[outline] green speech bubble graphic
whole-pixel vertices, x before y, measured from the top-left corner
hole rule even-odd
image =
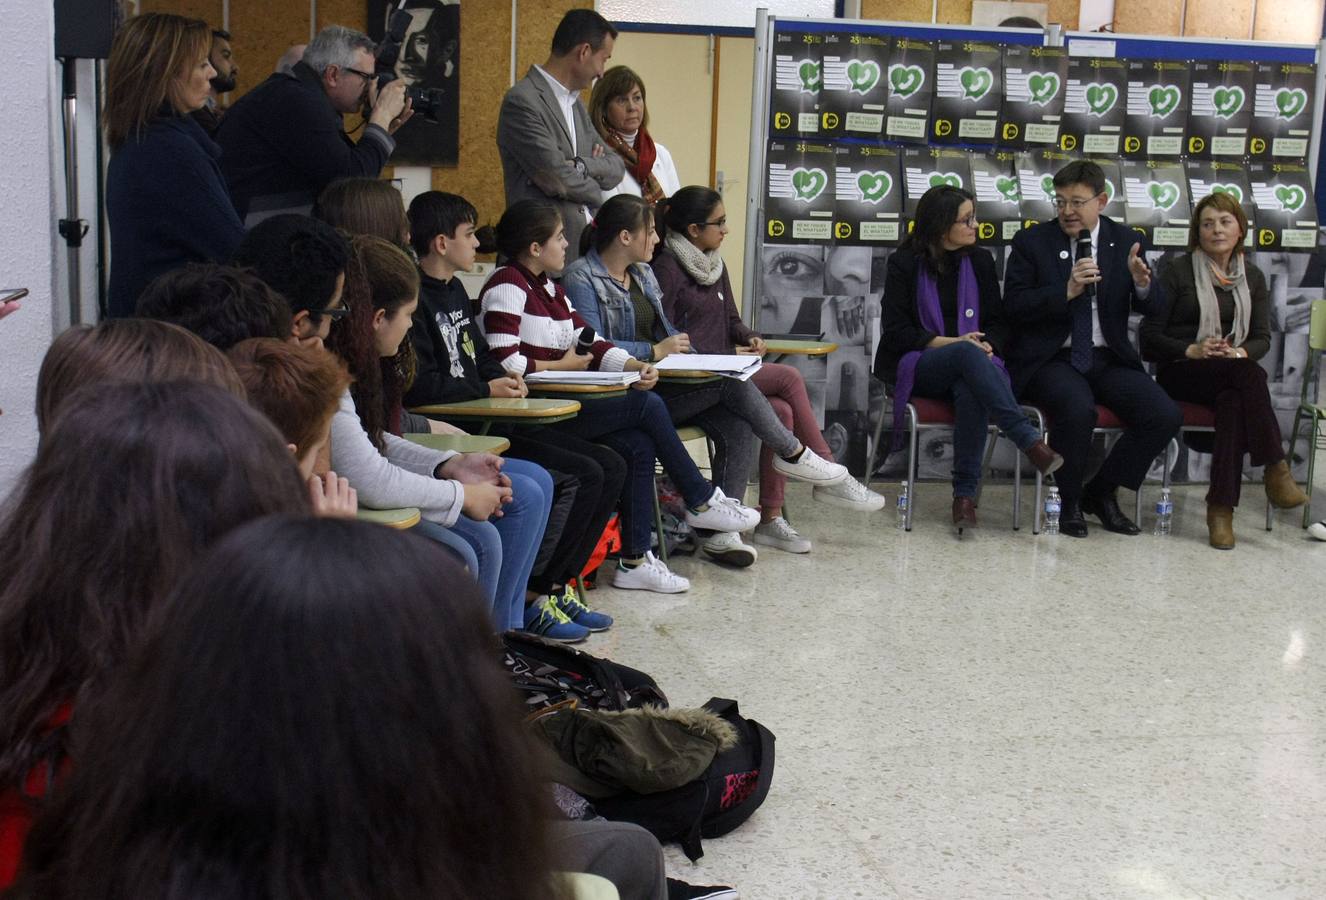
[[[962,180],[960,176],[954,173],[935,172],[929,175],[928,184],[932,187],[948,185],[960,188],[962,187]]]
[[[815,93],[820,90],[822,83],[822,65],[820,61],[814,60],[802,60],[798,67],[798,75],[801,82],[801,91],[811,93]]]
[[[886,171],[867,171],[858,173],[856,182],[862,202],[879,203],[889,194],[892,186],[892,178]]]
[[[1303,207],[1306,200],[1306,192],[1300,187],[1296,185],[1282,185],[1275,189],[1275,196],[1285,211],[1296,212]]]
[[[1006,176],[996,176],[995,181],[996,190],[1001,194],[1001,202],[1015,203],[1019,202],[1020,197],[1020,193],[1018,180],[1014,177]]]
[[[987,94],[993,85],[993,75],[989,68],[983,67],[965,67],[959,71],[959,80],[964,92],[964,99],[979,100]]]
[[[1174,206],[1180,195],[1180,188],[1172,182],[1165,181],[1163,182],[1150,182],[1147,187],[1147,192],[1155,208],[1167,210]]]
[[[1210,194],[1216,194],[1223,193],[1231,196],[1240,203],[1243,201],[1243,193],[1240,187],[1233,184],[1213,183],[1210,188]]]
[[[1113,108],[1118,98],[1118,90],[1113,84],[1105,83],[1092,83],[1086,86],[1085,97],[1090,115],[1103,116]]]
[[[792,185],[797,199],[806,202],[812,201],[824,191],[828,182],[827,174],[822,168],[799,168],[793,170],[791,176]]]
[[[1028,86],[1031,102],[1042,106],[1048,104],[1058,94],[1060,86],[1060,77],[1054,73],[1034,73],[1028,77]]]
[[[1277,91],[1275,100],[1279,118],[1290,120],[1294,118],[1307,107],[1307,94],[1305,90],[1300,88],[1283,88]]]
[[[1177,108],[1181,99],[1181,91],[1177,86],[1171,85],[1165,86],[1157,85],[1151,87],[1148,93],[1148,102],[1150,106],[1150,117],[1164,119]]]
[[[1243,106],[1245,99],[1245,91],[1238,86],[1216,88],[1211,95],[1216,115],[1225,118],[1230,118],[1239,112]]]
[[[873,60],[854,60],[848,63],[846,72],[850,85],[850,91],[864,94],[869,92],[878,84],[881,74],[879,64]]]
[[[913,65],[896,64],[889,67],[889,81],[894,94],[903,97],[907,97],[917,92],[924,83],[924,73],[919,66]]]

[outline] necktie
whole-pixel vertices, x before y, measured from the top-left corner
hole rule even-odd
[[[1092,366],[1093,346],[1093,331],[1091,318],[1093,311],[1093,300],[1084,292],[1069,303],[1072,320],[1070,361],[1072,366],[1082,374],[1086,374]]]

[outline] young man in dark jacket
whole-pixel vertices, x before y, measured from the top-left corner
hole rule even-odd
[[[404,400],[407,407],[494,397],[524,397],[529,391],[520,376],[509,375],[492,355],[474,318],[470,299],[456,274],[473,268],[479,241],[475,236],[477,210],[461,196],[431,190],[416,197],[409,206],[411,241],[420,262],[421,282],[419,301],[410,333],[417,358],[416,378]],[[546,560],[541,552],[529,584],[531,597],[549,595],[555,608],[575,623],[599,632],[611,625],[612,618],[586,608],[568,583],[582,571],[617,504],[626,476],[625,462],[615,452],[566,433],[526,427],[498,430],[512,442],[507,455],[539,464],[552,473],[559,493],[574,491],[560,538]],[[536,601],[532,608],[544,608],[542,601]]]

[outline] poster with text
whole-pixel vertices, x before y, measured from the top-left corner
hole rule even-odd
[[[766,237],[771,241],[825,243],[831,241],[834,209],[833,175],[835,158],[834,145],[820,142],[774,140],[769,143],[765,197]]]
[[[994,144],[998,131],[998,118],[1003,92],[1003,86],[1000,45],[970,41],[940,41],[936,43],[935,64],[935,93],[932,109],[932,144]]]
[[[931,101],[934,90],[933,81],[935,51],[933,42],[895,36],[891,45],[888,66],[888,94],[885,129],[887,139],[898,142],[924,144],[927,140]]]
[[[1257,210],[1257,225],[1254,241],[1257,250],[1312,250],[1317,246],[1318,224],[1310,176],[1305,166],[1291,163],[1252,163],[1248,169],[1250,187]]]
[[[1127,64],[1127,94],[1123,149],[1124,156],[1130,159],[1163,158],[1179,158],[1183,153],[1189,89],[1189,64],[1185,61],[1163,60],[1129,60]]]
[[[1005,245],[1022,228],[1019,183],[1015,173],[1013,152],[993,152],[988,154],[972,154],[969,160],[972,180],[971,190],[976,195],[977,234],[980,245]]]
[[[900,172],[900,152],[899,148],[850,145],[838,145],[836,149],[834,182],[835,193],[834,238],[839,245],[896,246],[905,233]]]
[[[1064,113],[1060,131],[1059,150],[1087,155],[1116,156],[1121,151],[1121,135],[1126,115],[1127,63],[1123,59],[1072,57],[1069,62]]]
[[[776,30],[773,41],[773,69],[771,81],[771,113],[770,132],[772,136],[800,135],[817,135],[820,129],[819,102],[823,84],[823,51],[825,34]]]
[[[1123,182],[1119,160],[1094,157],[1093,161],[1101,168],[1104,175],[1106,203],[1102,209],[1101,214],[1117,221],[1123,221],[1126,213],[1124,192],[1122,188]]]
[[[971,191],[971,171],[968,152],[959,150],[933,147],[923,148],[908,148],[901,149],[901,162],[904,187],[904,212],[907,217],[911,217],[921,196],[930,188],[946,184]]]
[[[821,96],[821,130],[827,135],[845,135],[855,137],[882,138],[886,111],[889,38],[862,32],[848,32],[837,35],[827,35],[823,60],[824,87]]]
[[[1196,159],[1243,157],[1248,150],[1248,134],[1251,123],[1254,80],[1254,64],[1250,62],[1221,62],[1204,60],[1191,63],[1191,81],[1187,147],[1187,156]]]
[[[1191,206],[1189,202],[1187,180],[1182,162],[1154,160],[1142,161],[1125,160],[1120,163],[1125,199],[1124,221],[1129,226],[1146,234],[1155,248],[1187,247]]]
[[[1255,161],[1269,159],[1275,161],[1303,162],[1307,160],[1312,120],[1312,99],[1315,83],[1315,66],[1310,64],[1258,63],[1255,68],[1254,99],[1248,153],[1250,160]]]
[[[1057,214],[1054,204],[1055,192],[1053,181],[1054,174],[1066,164],[1077,158],[1075,154],[1068,154],[1053,150],[1029,150],[1015,154],[1015,168],[1019,189],[1019,211],[1025,227],[1055,218]]]
[[[1194,206],[1205,197],[1214,193],[1228,194],[1240,204],[1249,222],[1249,229],[1245,239],[1245,246],[1252,249],[1256,226],[1256,209],[1246,168],[1241,162],[1190,160],[1185,163],[1185,170],[1188,181],[1190,202]]]
[[[1061,47],[1007,46],[1003,52],[1004,93],[1000,115],[999,147],[1009,149],[1057,146],[1063,108],[1069,60],[1066,49]]]

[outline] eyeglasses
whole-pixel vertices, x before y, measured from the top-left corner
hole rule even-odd
[[[308,310],[311,316],[320,317],[328,317],[334,321],[338,321],[346,317],[351,313],[347,307],[341,306],[340,307],[320,309],[312,309]]]
[[[699,227],[703,228],[711,226],[721,228],[725,226],[727,221],[725,216],[713,221],[707,221],[696,223]]]
[[[349,72],[362,78],[366,82],[373,80],[373,75],[348,66],[342,68],[342,71]]]
[[[1085,206],[1096,199],[1094,195],[1093,197],[1084,199],[1077,198],[1069,199],[1059,197],[1055,197],[1052,202],[1056,210],[1062,211],[1068,208],[1075,212],[1079,211]]]
[[[974,213],[966,217],[957,220],[955,224],[960,224],[971,228],[975,228],[979,220]]]

